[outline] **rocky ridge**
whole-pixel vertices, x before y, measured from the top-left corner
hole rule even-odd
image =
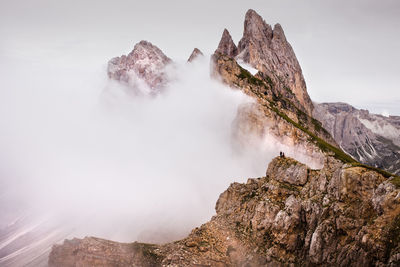
[[[156,93],[167,83],[168,79],[166,72],[166,66],[173,61],[165,55],[158,47],[146,41],[140,41],[128,55],[124,55],[111,59],[108,63],[107,73],[109,78],[115,80],[125,83],[131,87],[143,91],[144,86],[146,88],[145,93],[150,94]]]
[[[319,104],[314,104],[314,117],[322,122],[323,127],[329,131],[340,147],[359,161],[365,164],[384,169],[395,174],[400,174],[400,117],[396,116],[385,117],[380,115],[372,114],[365,110],[359,110],[345,103],[323,103]]]
[[[216,215],[207,223],[193,230],[186,239],[162,245],[157,245],[137,243],[125,244],[89,237],[82,239],[67,240],[61,245],[54,245],[49,258],[49,266],[297,266],[312,266],[316,264],[324,266],[398,266],[400,262],[400,192],[398,178],[386,178],[377,172],[361,167],[353,167],[328,156],[322,170],[314,170],[290,158],[276,158],[270,163],[265,177],[248,180],[246,184],[233,183],[219,198],[216,205]]]

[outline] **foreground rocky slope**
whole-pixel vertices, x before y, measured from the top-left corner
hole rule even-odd
[[[400,116],[395,116],[385,117],[380,115],[372,114],[365,110],[359,110],[345,103],[324,103],[320,104],[315,104],[314,117],[322,122],[323,127],[328,130],[339,145],[348,153],[360,162],[383,169],[396,174],[400,174]]]
[[[314,170],[290,158],[276,158],[270,163],[265,177],[250,180],[245,184],[233,183],[219,198],[216,205],[216,215],[207,223],[193,230],[188,237],[182,240],[163,245],[156,245],[136,243],[124,244],[91,237],[66,241],[61,245],[54,246],[49,259],[49,266],[276,266],[291,265],[356,266],[396,266],[400,264],[400,189],[394,184],[399,183],[398,178],[387,179],[377,172],[361,167],[353,167],[328,156],[322,170]]]

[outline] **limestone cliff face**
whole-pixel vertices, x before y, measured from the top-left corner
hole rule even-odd
[[[366,164],[387,170],[396,174],[400,174],[400,117],[396,116],[385,117],[380,115],[372,114],[365,110],[359,110],[345,103],[324,103],[320,104],[315,104],[314,116],[322,122],[324,128],[328,130],[336,141],[345,151],[353,156],[357,160]]]
[[[277,24],[273,28],[264,21],[261,16],[257,14],[254,10],[249,10],[246,14],[245,19],[243,36],[238,45],[238,54],[237,58],[242,60],[262,72],[272,80],[280,93],[287,98],[291,98],[292,102],[300,109],[312,116],[313,104],[307,92],[306,84],[302,72],[300,65],[292,48],[286,38],[281,25]]]
[[[120,57],[115,57],[108,62],[108,67],[107,72],[110,79],[120,81],[135,89],[139,88],[143,90],[143,86],[148,87],[147,93],[152,94],[157,93],[165,84],[168,80],[165,69],[167,65],[172,62],[159,48],[147,41],[142,41],[135,45],[133,50],[127,55],[123,55]]]
[[[248,180],[246,184],[233,183],[219,198],[216,205],[216,215],[207,223],[193,230],[188,237],[182,240],[163,245],[142,244],[138,243],[124,244],[90,237],[83,239],[74,239],[53,247],[49,260],[49,266],[286,266],[290,265],[313,266],[317,265],[328,266],[398,266],[400,262],[400,189],[395,184],[400,185],[398,178],[387,179],[377,172],[361,167],[353,167],[328,156],[322,170],[314,170],[290,158],[276,158],[270,163],[265,177]]]

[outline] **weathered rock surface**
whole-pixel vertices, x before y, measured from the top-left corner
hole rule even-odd
[[[191,62],[196,59],[200,57],[203,57],[204,55],[198,48],[194,48],[194,49],[191,54],[187,61],[190,62]]]
[[[223,34],[217,49],[214,53],[218,53],[230,56],[230,57],[234,57],[238,54],[238,50],[237,47],[233,41],[231,36],[227,29],[224,29]]]
[[[300,109],[309,115],[312,115],[313,104],[307,92],[306,84],[302,72],[300,65],[292,48],[286,38],[281,25],[277,24],[273,28],[264,21],[255,11],[250,9],[246,14],[245,19],[243,36],[238,45],[238,58],[251,65],[263,73],[265,77],[272,80],[280,94],[289,99]]]
[[[400,189],[387,179],[375,171],[360,167],[352,167],[328,156],[322,170],[314,170],[290,158],[275,158],[270,164],[265,178],[249,179],[246,184],[233,183],[219,198],[216,205],[216,214],[211,221],[192,231],[188,237],[182,240],[163,245],[155,245],[135,243],[125,244],[89,237],[84,239],[74,239],[53,247],[49,260],[49,266],[297,266],[315,266],[316,264],[324,266],[399,266],[400,259]]]
[[[108,62],[108,68],[107,70],[109,78],[123,82],[134,88],[140,88],[142,92],[151,93],[149,94],[155,93],[167,83],[168,79],[165,67],[172,62],[159,48],[147,41],[142,41],[136,44],[132,52],[127,55],[123,55],[112,59]],[[147,87],[145,91],[143,87]]]
[[[372,114],[365,110],[359,110],[345,103],[324,103],[320,104],[315,104],[314,117],[322,122],[324,128],[328,130],[339,145],[348,153],[360,162],[383,169],[396,174],[400,174],[400,117],[396,116],[385,117],[380,115]]]

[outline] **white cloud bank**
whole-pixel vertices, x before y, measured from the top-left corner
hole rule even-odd
[[[264,176],[268,161],[278,152],[264,148],[249,154],[239,154],[231,148],[231,127],[239,105],[250,100],[239,91],[231,89],[209,78],[209,60],[205,58],[192,64],[178,63],[174,71],[175,77],[163,94],[155,98],[132,97],[127,89],[115,82],[108,81],[104,70],[94,71],[70,68],[49,67],[34,63],[26,65],[12,62],[2,69],[8,74],[0,92],[1,164],[1,190],[3,217],[8,217],[20,207],[24,213],[27,207],[36,214],[60,218],[75,228],[74,236],[94,235],[121,241],[140,240],[150,242],[160,242],[182,237],[191,229],[206,221],[212,216],[217,198],[232,181],[244,181],[249,177]]]

